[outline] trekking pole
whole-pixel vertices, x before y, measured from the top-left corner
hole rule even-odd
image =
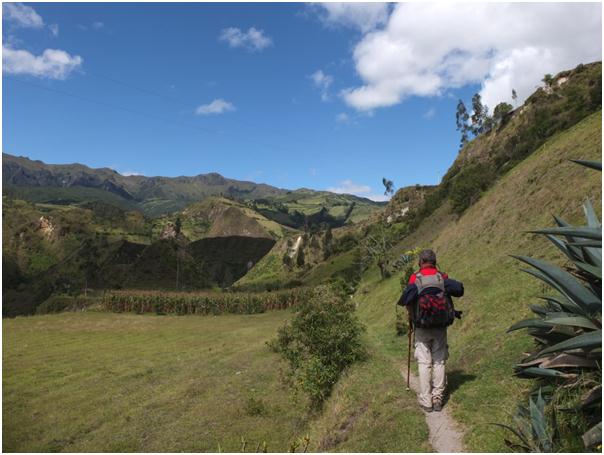
[[[406,390],[409,391],[410,389],[410,374],[411,354],[412,334],[413,330],[413,326],[411,318],[409,318],[408,342],[408,352],[407,373],[407,383]]]

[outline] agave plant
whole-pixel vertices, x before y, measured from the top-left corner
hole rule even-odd
[[[529,398],[529,407],[520,406],[517,412],[513,417],[516,427],[502,424],[495,424],[508,430],[516,436],[516,440],[506,439],[504,441],[508,447],[515,451],[530,452],[553,452],[553,435],[548,427],[547,418],[545,414],[545,401],[542,396],[541,389],[539,389],[536,400]]]
[[[592,427],[582,436],[585,447],[591,448],[601,445],[601,360],[602,334],[601,327],[602,301],[601,297],[602,259],[601,253],[602,235],[601,225],[589,199],[583,206],[587,224],[583,226],[571,226],[560,218],[554,217],[557,226],[530,232],[545,235],[569,260],[570,266],[561,268],[540,260],[523,256],[513,256],[532,268],[522,270],[539,279],[557,292],[552,295],[541,295],[542,305],[528,305],[536,317],[515,323],[508,331],[526,328],[536,342],[536,349],[515,368],[516,374],[522,377],[539,378],[541,383],[550,383],[548,390],[555,395],[557,387],[576,388],[584,387],[586,375],[600,379],[591,381],[592,387],[586,391],[578,410]],[[601,163],[577,160],[578,163],[601,171]],[[535,446],[524,442],[516,444],[514,448],[531,449]],[[529,433],[518,432],[516,436],[522,435],[526,437]],[[528,413],[531,418],[539,413]],[[532,426],[539,424],[533,420]],[[540,391],[538,401],[542,400]]]

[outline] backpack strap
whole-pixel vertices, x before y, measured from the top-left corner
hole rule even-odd
[[[444,280],[440,271],[433,275],[429,275],[425,276],[419,272],[415,273],[416,279],[415,283],[417,287],[419,296],[425,289],[430,288],[437,288],[444,292],[445,290]]]

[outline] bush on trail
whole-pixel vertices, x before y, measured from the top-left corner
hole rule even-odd
[[[349,365],[365,357],[365,350],[361,341],[361,335],[365,329],[354,313],[355,307],[351,301],[328,286],[318,286],[312,293],[309,299],[299,305],[296,310],[296,314],[292,321],[279,329],[277,338],[269,343],[273,350],[280,353],[287,361],[290,367],[289,378],[309,396],[311,408],[318,409],[329,395],[343,370]]]

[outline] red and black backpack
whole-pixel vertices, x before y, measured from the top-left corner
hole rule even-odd
[[[446,294],[444,278],[439,271],[433,275],[424,275],[419,272],[415,274],[415,285],[417,286],[418,296],[414,311],[414,326],[421,328],[441,328],[449,326],[454,322],[455,314],[452,299]],[[426,292],[429,288],[431,292]]]

